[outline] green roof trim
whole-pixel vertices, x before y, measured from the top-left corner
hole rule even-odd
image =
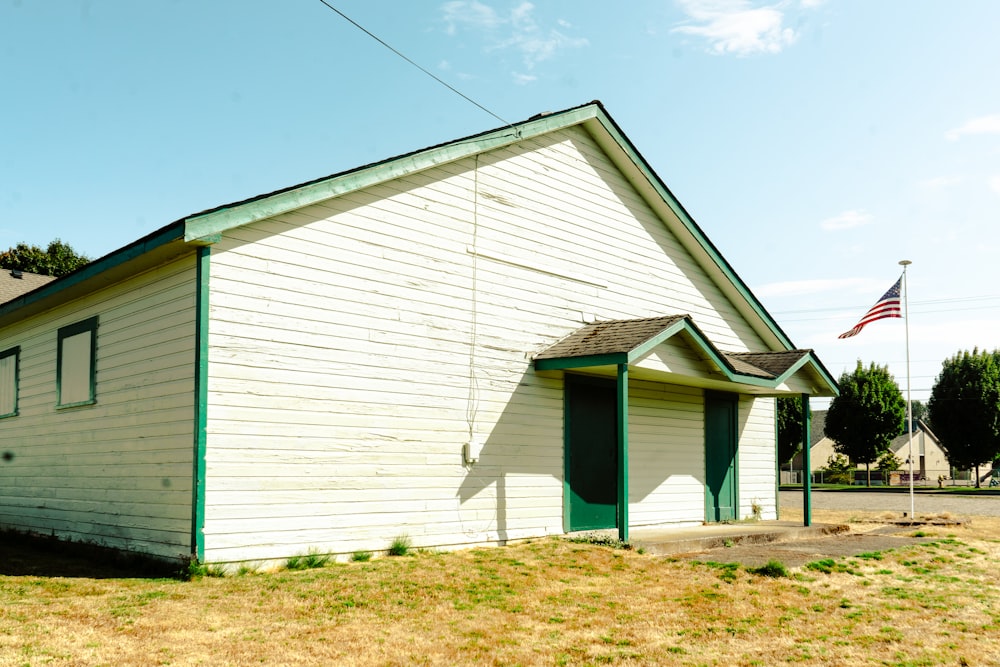
[[[634,364],[670,338],[683,333],[690,346],[719,371],[728,382],[767,389],[777,389],[796,373],[809,365],[815,370],[828,390],[836,396],[839,392],[836,384],[810,350],[801,350],[801,356],[779,375],[775,376],[762,369],[757,369],[769,378],[738,371],[731,360],[712,343],[688,315],[636,320],[624,320],[600,322],[584,326],[538,354],[533,363],[536,371],[567,370]],[[636,324],[661,327],[640,342],[628,342],[621,332],[628,327],[634,330]],[[586,350],[594,348],[607,350],[599,354],[588,354]]]
[[[0,305],[0,318],[20,309],[49,298],[56,294],[89,280],[100,274],[140,257],[158,248],[181,238],[182,228],[179,224],[173,223],[154,232],[118,250],[87,264],[79,269],[26,294]]]
[[[183,220],[185,242],[211,243],[227,230],[314,204],[380,183],[555,131],[581,125],[593,134],[600,127],[676,217],[695,243],[764,325],[777,343],[791,350],[794,345],[655,172],[599,102],[595,101],[571,109],[534,117],[525,121],[408,154],[190,216]]]
[[[223,233],[227,230],[314,204],[374,185],[502,147],[580,123],[596,116],[598,106],[585,106],[498,129],[482,134],[448,143],[342,173],[242,202],[191,216],[185,219],[184,239],[188,242]]]
[[[613,366],[629,362],[627,353],[619,354],[591,355],[576,357],[569,357],[545,359],[535,359],[535,369],[540,371],[559,370],[565,370],[579,368],[589,368],[601,366]]]

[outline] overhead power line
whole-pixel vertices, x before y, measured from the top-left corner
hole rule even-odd
[[[318,0],[332,11],[399,57],[457,95],[498,120],[505,125],[514,128],[513,124],[463,93],[411,59],[336,8],[326,0]]]

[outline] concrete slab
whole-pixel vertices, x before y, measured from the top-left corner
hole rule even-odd
[[[642,548],[647,554],[666,555],[694,552],[739,545],[751,545],[819,538],[849,532],[849,526],[841,524],[815,524],[811,526],[804,526],[800,523],[784,521],[762,521],[724,524],[710,524],[681,527],[669,526],[639,527],[630,529],[630,543],[637,549]],[[611,538],[617,537],[617,531],[586,531],[585,534]]]

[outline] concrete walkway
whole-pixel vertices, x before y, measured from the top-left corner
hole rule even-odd
[[[664,526],[650,527],[639,527],[630,529],[629,542],[635,548],[655,555],[665,555],[704,551],[712,549],[740,545],[754,545],[820,538],[850,531],[849,526],[836,524],[816,524],[806,527],[801,522],[781,521],[759,521],[701,525],[685,527]],[[586,531],[582,533],[608,538],[617,538],[617,531]]]

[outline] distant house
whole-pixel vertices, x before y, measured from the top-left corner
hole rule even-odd
[[[939,477],[951,484],[958,482],[975,483],[975,470],[954,470],[948,462],[946,450],[927,424],[921,420],[916,420],[912,443],[914,480],[923,483],[936,483]],[[816,411],[812,413],[811,430],[810,469],[815,473],[826,467],[830,456],[836,453],[833,440],[825,434],[825,420],[827,411]],[[907,483],[909,472],[910,437],[908,432],[895,437],[890,444],[890,450],[902,463],[898,475],[891,478],[899,483]],[[801,451],[782,470],[782,483],[801,483],[802,457]],[[992,466],[988,463],[980,466],[980,479],[985,480],[992,475]],[[857,464],[858,472],[867,470],[864,464]],[[873,479],[881,479],[873,465]]]
[[[334,554],[381,550],[405,533],[416,547],[448,548],[594,529],[726,521],[746,517],[758,506],[767,520],[777,516],[774,396],[835,396],[837,385],[811,350],[798,351],[598,102],[591,103],[206,211],[175,221],[71,274],[0,304],[0,353],[14,372],[3,377],[8,404],[0,432],[9,460],[0,464],[0,525],[175,558],[220,562],[280,559],[312,549]]]
[[[7,302],[56,279],[52,277],[14,269],[0,269],[0,303]]]

